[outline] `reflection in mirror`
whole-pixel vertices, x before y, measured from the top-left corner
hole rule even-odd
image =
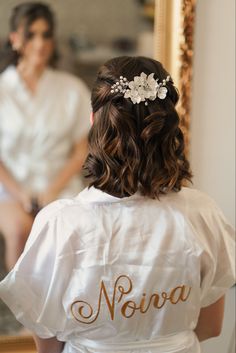
[[[84,0],[78,0],[58,1],[48,0],[45,2],[51,6],[55,14],[57,21],[57,46],[59,54],[58,68],[62,70],[66,70],[83,79],[90,89],[99,66],[108,59],[115,56],[126,55],[136,55],[153,56],[153,36],[154,14],[154,0],[131,0],[122,2],[122,7],[120,0],[112,0],[112,6],[110,0],[98,0],[95,2],[90,1],[85,4]],[[0,335],[24,335],[28,333],[22,327],[14,318],[2,302],[0,302]],[[13,7],[24,2],[17,0],[10,1],[6,0],[2,0],[0,4],[0,47],[2,47],[8,35],[9,29],[9,19]],[[5,246],[3,238],[0,233],[0,280],[7,273],[4,260],[5,252]],[[4,69],[0,66],[0,70]]]

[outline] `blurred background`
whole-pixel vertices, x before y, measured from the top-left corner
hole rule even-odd
[[[153,36],[154,14],[154,0],[126,0],[122,1],[116,0],[99,0],[95,1],[79,0],[48,0],[44,2],[49,4],[54,11],[56,18],[56,31],[58,52],[60,53],[58,67],[64,69],[80,76],[91,87],[96,71],[100,64],[112,57],[122,55],[140,55],[153,56]],[[14,6],[25,1],[15,0],[0,0],[0,43],[5,39],[8,33],[8,23],[11,10]]]

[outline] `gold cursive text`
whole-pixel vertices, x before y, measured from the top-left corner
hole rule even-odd
[[[133,284],[130,278],[126,275],[120,275],[116,280],[114,285],[112,297],[110,299],[104,282],[105,281],[101,281],[98,302],[96,311],[88,302],[80,300],[75,300],[71,305],[71,312],[74,318],[79,322],[85,324],[91,324],[96,321],[100,313],[102,300],[104,298],[111,320],[114,320],[115,316],[115,309],[117,304],[121,303],[121,309],[120,307],[121,315],[125,318],[130,318],[138,311],[142,314],[144,314],[152,307],[156,309],[160,309],[168,302],[175,305],[179,302],[186,302],[191,292],[191,287],[184,285],[180,285],[172,289],[168,292],[154,293],[148,299],[146,293],[143,293],[138,304],[135,300],[122,300],[125,296],[131,292],[133,288]],[[120,283],[124,280],[124,284]]]

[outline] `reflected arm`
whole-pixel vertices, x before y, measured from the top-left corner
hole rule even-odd
[[[31,212],[31,197],[28,193],[14,178],[1,161],[0,162],[0,183],[2,183],[3,184],[5,189],[12,195],[14,199],[20,202],[26,212],[29,213]]]
[[[72,177],[82,169],[82,166],[86,157],[87,153],[87,138],[83,138],[82,140],[75,145],[71,155],[69,159],[62,170],[61,171],[53,181],[51,185],[51,188],[57,190],[55,191],[59,192],[64,188],[71,178]]]
[[[0,181],[9,192],[11,194],[17,199],[18,199],[21,192],[21,187],[13,177],[1,161],[0,162]]]
[[[44,206],[57,198],[58,195],[64,188],[70,180],[75,174],[79,173],[82,168],[84,162],[87,154],[87,136],[75,145],[71,155],[64,167],[59,173],[46,190],[38,195],[39,204]]]

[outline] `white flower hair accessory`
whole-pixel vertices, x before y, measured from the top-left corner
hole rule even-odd
[[[145,102],[145,105],[149,105],[148,104],[147,100],[154,101],[157,97],[160,99],[165,99],[168,91],[166,85],[166,83],[172,79],[168,76],[159,83],[159,79],[154,79],[154,72],[148,75],[142,72],[140,76],[135,76],[133,81],[128,81],[126,77],[120,76],[119,80],[111,87],[111,93],[115,93],[119,92],[124,94],[124,98],[130,98],[133,104],[138,104],[141,102]]]

